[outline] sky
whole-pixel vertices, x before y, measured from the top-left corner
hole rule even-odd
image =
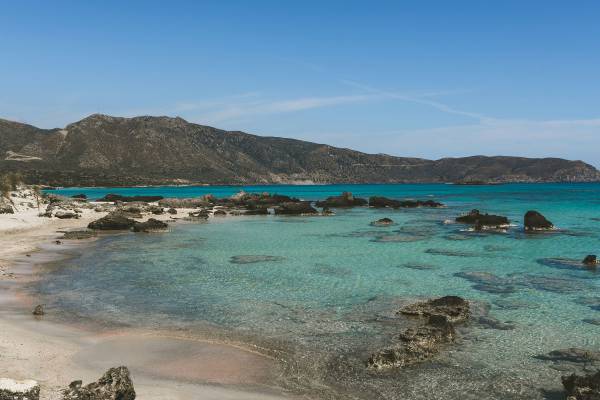
[[[191,122],[261,135],[296,138],[369,152],[434,159],[470,155],[507,155],[580,159],[600,167],[600,2],[596,1],[323,1],[60,1],[0,1],[0,117],[48,128],[61,127],[94,113],[122,116],[149,115],[179,116]]]

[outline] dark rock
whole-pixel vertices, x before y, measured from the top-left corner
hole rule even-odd
[[[445,296],[440,298],[430,300],[409,305],[401,309],[398,313],[407,315],[424,316],[429,317],[433,315],[441,315],[447,318],[449,322],[454,323],[464,322],[470,318],[470,309],[469,302],[458,296]]]
[[[177,214],[177,210],[174,208],[169,208],[167,211],[168,214],[175,215]]]
[[[526,231],[537,231],[550,230],[554,229],[554,225],[548,220],[540,213],[536,211],[530,210],[525,214],[524,219],[524,227]]]
[[[0,202],[0,214],[14,214],[14,210],[12,206],[12,205],[7,202]]]
[[[589,318],[588,319],[584,319],[581,321],[588,324],[600,326],[600,318]]]
[[[474,209],[466,215],[460,216],[456,218],[456,222],[467,224],[474,225],[475,229],[479,230],[488,228],[497,229],[501,228],[505,228],[509,225],[509,221],[507,217],[502,216],[487,214],[481,214],[478,210]]]
[[[152,218],[151,218],[144,222],[136,222],[133,226],[133,232],[152,232],[163,231],[168,229],[168,224],[162,221]]]
[[[285,258],[280,256],[260,255],[237,255],[239,256],[234,256],[230,258],[230,263],[237,264],[248,264],[264,262],[276,262],[284,260]]]
[[[368,204],[367,200],[360,198],[356,198],[349,192],[344,192],[339,196],[333,196],[329,197],[325,200],[316,202],[316,207],[338,207],[336,208],[345,207],[364,206]]]
[[[44,307],[44,306],[40,304],[35,307],[32,313],[35,316],[42,316],[45,314]]]
[[[288,202],[282,203],[277,207],[275,209],[275,215],[317,215],[318,211],[313,207],[309,201],[302,201],[300,202]]]
[[[376,221],[371,222],[371,225],[374,226],[389,226],[394,224],[394,222],[392,219],[385,217],[386,218],[382,218]]]
[[[210,217],[209,216],[208,212],[204,210],[200,210],[200,211],[189,212],[188,214],[188,218],[191,219],[207,219]]]
[[[585,265],[590,266],[594,266],[598,263],[597,260],[597,256],[595,255],[587,255],[582,262]]]
[[[117,213],[110,213],[104,217],[92,222],[88,226],[88,228],[96,230],[127,230],[131,228],[135,224],[134,220],[126,217]]]
[[[76,199],[86,200],[87,199],[87,195],[82,193],[80,194],[76,194],[71,196],[71,198]]]
[[[63,400],[134,400],[136,395],[130,375],[129,371],[126,367],[123,366],[110,369],[97,381],[82,387],[82,381],[75,381],[70,384],[68,389],[63,391]]]
[[[328,207],[323,207],[321,213],[324,216],[332,216],[336,214]]]
[[[399,335],[400,343],[396,345],[377,352],[370,356],[367,362],[367,367],[378,370],[392,368],[398,368],[424,361],[434,356],[439,353],[444,345],[453,342],[456,336],[455,330],[452,324],[443,315],[431,315],[426,324],[415,328],[409,328]]]
[[[180,208],[192,208],[207,207],[213,204],[204,197],[198,198],[169,198],[160,200],[158,203],[159,206],[165,208],[173,208],[171,209]]]
[[[377,208],[389,207],[392,208],[408,208],[427,207],[431,207],[435,208],[439,207],[443,207],[443,204],[432,200],[400,200],[390,199],[385,197],[379,196],[373,196],[369,198],[369,206]]]
[[[487,329],[506,330],[512,330],[516,328],[516,324],[509,322],[502,322],[495,318],[487,316],[480,316],[477,321],[479,325]]]
[[[145,196],[141,195],[131,196],[127,196],[116,194],[108,194],[103,197],[95,201],[102,202],[156,202],[162,200],[164,196]]]
[[[155,215],[160,215],[164,214],[164,210],[163,207],[159,206],[155,206],[151,205],[152,206],[148,206],[145,211],[149,212]]]
[[[568,400],[600,400],[600,370],[594,374],[592,374],[581,376],[573,374],[568,376],[562,376],[562,382],[568,396]]]
[[[77,219],[79,218],[79,214],[74,211],[70,210],[59,210],[54,213],[54,217],[61,219]]]
[[[584,349],[578,348],[568,348],[566,349],[554,350],[546,354],[536,356],[536,358],[543,360],[557,362],[568,362],[572,363],[585,364],[600,361],[600,352],[592,351]]]
[[[219,210],[215,210],[213,213],[214,216],[226,216],[227,214],[227,212],[221,209],[217,209]]]
[[[269,213],[268,208],[266,207],[254,207],[247,209],[244,213],[244,215],[268,215]]]

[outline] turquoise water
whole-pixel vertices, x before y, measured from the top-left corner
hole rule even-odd
[[[103,237],[91,248],[47,274],[37,287],[51,306],[73,313],[109,322],[156,328],[199,330],[203,326],[214,326],[236,338],[285,350],[286,370],[279,384],[327,398],[345,398],[351,394],[360,398],[407,399],[509,399],[554,398],[543,390],[559,390],[561,373],[533,356],[559,348],[580,347],[600,350],[600,326],[582,321],[600,318],[600,274],[578,267],[585,255],[598,253],[600,245],[600,184],[516,184],[495,186],[397,185],[258,186],[242,188],[247,191],[268,191],[316,200],[348,190],[358,196],[381,195],[396,198],[432,198],[448,205],[441,209],[380,210],[365,208],[338,211],[334,217],[287,217],[265,216],[215,218],[206,223],[173,225],[170,234],[128,234]],[[512,330],[491,329],[475,322],[461,328],[461,341],[432,362],[386,373],[367,372],[363,364],[370,353],[393,342],[407,322],[394,314],[401,305],[419,298],[450,294],[462,296],[474,302],[477,312],[514,325]],[[190,197],[210,193],[220,196],[234,194],[242,187],[220,187],[60,189],[59,194],[85,193],[94,199],[107,193],[161,195],[168,197]],[[461,225],[443,223],[473,208],[508,216],[515,225],[505,233],[473,233]],[[561,230],[554,233],[525,235],[521,227],[523,214],[531,208],[542,212]],[[393,218],[395,226],[371,227],[370,222],[383,217]]]

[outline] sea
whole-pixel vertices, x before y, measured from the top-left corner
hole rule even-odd
[[[444,203],[444,208],[380,209],[361,207],[334,210],[335,216],[230,216],[210,219],[206,222],[172,224],[168,233],[105,235],[49,269],[29,288],[68,318],[87,318],[104,324],[162,330],[174,330],[247,344],[277,359],[281,365],[281,377],[274,384],[295,393],[326,399],[561,399],[560,377],[571,372],[570,366],[546,360],[539,356],[560,349],[575,347],[600,351],[600,270],[582,267],[581,261],[586,255],[600,253],[600,184],[576,184],[515,184],[489,185],[409,184],[337,185],[207,186],[111,188],[61,188],[50,192],[67,196],[83,193],[93,200],[109,193],[186,198],[210,193],[221,198],[241,191],[285,194],[306,200],[318,200],[349,191],[356,197],[382,196],[398,199],[430,199]],[[366,367],[369,354],[398,343],[398,335],[412,322],[396,312],[405,304],[446,295],[460,296],[472,302],[472,321],[458,327],[458,339],[430,360],[410,366],[377,372]],[[454,218],[473,209],[509,217],[512,225],[504,231],[477,232],[454,222]],[[555,232],[524,233],[523,216],[529,210],[538,210],[556,225]],[[384,217],[392,218],[394,225],[384,227],[371,226],[371,222]]]

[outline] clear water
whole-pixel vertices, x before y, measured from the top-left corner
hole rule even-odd
[[[242,188],[247,191],[274,192],[315,200],[347,190],[358,196],[381,195],[396,198],[432,198],[448,205],[443,209],[380,210],[365,208],[338,211],[334,217],[228,217],[203,223],[174,225],[170,234],[126,234],[102,238],[90,249],[48,273],[36,289],[62,310],[106,321],[160,328],[200,329],[203,325],[215,326],[239,340],[259,343],[278,351],[286,366],[280,385],[326,398],[356,397],[394,399],[511,399],[552,398],[552,390],[559,390],[561,373],[533,356],[561,348],[576,346],[600,351],[600,326],[582,322],[586,319],[600,319],[600,274],[575,266],[585,255],[598,253],[600,245],[600,184],[518,184],[493,186],[397,185],[261,186]],[[515,325],[513,330],[488,329],[474,322],[460,329],[462,340],[436,359],[420,365],[384,373],[366,372],[364,362],[372,351],[393,343],[407,322],[394,314],[401,305],[416,298],[456,294],[473,301],[480,311]],[[87,193],[92,199],[108,193],[133,194],[159,194],[169,197],[190,197],[210,193],[221,196],[233,194],[242,187],[222,187],[60,189],[59,194]],[[443,223],[473,208],[508,216],[515,226],[506,233],[476,233],[465,231],[463,226]],[[526,235],[521,230],[522,215],[531,208],[540,211],[562,230],[557,233]],[[386,216],[397,223],[389,227],[371,227],[370,222]],[[554,262],[550,258],[572,259],[574,264]]]

